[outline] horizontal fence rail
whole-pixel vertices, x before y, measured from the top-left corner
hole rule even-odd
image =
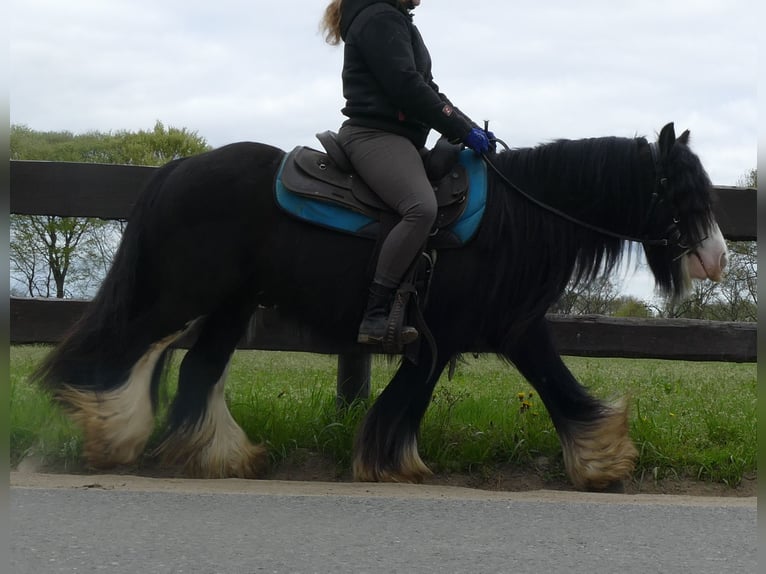
[[[599,316],[576,316],[548,315],[551,327],[560,352],[564,355],[748,362],[756,361],[756,324],[675,319],[622,319]],[[140,166],[34,161],[10,161],[10,213],[22,215],[46,215],[127,220],[141,190],[157,168]],[[338,388],[341,401],[369,394],[370,348],[354,343],[342,343],[323,339],[304,326],[281,318],[276,309],[259,309],[254,318],[249,334],[240,344],[240,348],[268,350],[301,351],[339,355]],[[56,343],[79,317],[87,305],[88,301],[11,298],[11,343]],[[757,238],[756,189],[716,186],[714,211],[724,236],[733,241],[751,241]],[[188,342],[180,341],[182,348]]]
[[[10,212],[14,214],[95,217],[105,219],[127,219],[139,193],[149,178],[157,168],[144,166],[116,165],[81,163],[33,161],[10,161],[10,181],[11,185]],[[756,189],[721,186],[716,186],[713,191],[716,198],[714,206],[715,215],[725,237],[734,241],[755,240],[757,235]]]
[[[548,315],[554,339],[560,352],[565,355],[601,357],[650,358],[707,361],[756,362],[756,323],[712,321],[687,319],[657,319],[617,318],[594,315]],[[247,335],[240,343],[239,348],[250,349],[309,352],[352,356],[369,352],[369,347],[350,342],[329,341],[315,334],[311,329],[279,316],[278,310],[269,308],[258,308]],[[76,300],[11,298],[10,311],[12,330],[11,340],[16,343],[56,343],[82,314],[89,302]],[[194,340],[193,333],[177,343],[176,347],[185,348]],[[475,348],[474,352],[483,352],[487,349]]]

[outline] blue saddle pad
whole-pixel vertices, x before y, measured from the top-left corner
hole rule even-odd
[[[363,237],[376,238],[378,221],[370,216],[359,213],[339,205],[295,194],[286,188],[282,182],[282,173],[287,153],[280,166],[275,183],[275,195],[278,205],[288,213],[302,220],[327,228]],[[459,163],[465,167],[469,183],[469,190],[466,207],[460,218],[447,228],[439,231],[439,235],[448,235],[450,239],[446,246],[460,247],[473,238],[479,226],[485,209],[487,188],[487,169],[484,161],[470,150],[463,150],[459,156]]]

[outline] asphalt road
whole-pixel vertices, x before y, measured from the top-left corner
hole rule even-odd
[[[756,499],[604,495],[550,492],[503,493],[444,487],[321,483],[285,483],[266,481],[190,481],[101,476],[36,479],[11,475],[11,523],[10,571],[14,574],[75,573],[327,573],[606,573],[756,573]]]

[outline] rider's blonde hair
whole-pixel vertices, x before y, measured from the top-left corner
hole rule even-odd
[[[341,40],[340,25],[342,0],[332,0],[326,8],[322,19],[320,23],[320,29],[323,33],[325,41],[331,45],[338,45]]]
[[[325,10],[322,18],[320,22],[320,29],[324,36],[325,41],[331,45],[338,45],[341,41],[341,32],[340,27],[342,0],[331,0]],[[407,0],[398,0],[403,6],[407,6]]]

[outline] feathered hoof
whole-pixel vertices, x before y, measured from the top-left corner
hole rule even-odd
[[[629,437],[627,401],[621,401],[605,408],[602,418],[588,423],[573,423],[561,436],[561,440],[565,466],[569,477],[575,487],[582,490],[597,491],[619,491],[624,483],[633,473],[638,452]]]
[[[363,457],[360,453],[355,457],[353,465],[353,474],[354,480],[364,482],[377,482],[422,483],[424,479],[432,475],[432,473],[419,456],[416,444],[405,450],[400,458],[400,463],[395,466],[391,464],[385,465],[365,462]]]
[[[56,398],[64,407],[70,418],[83,432],[83,456],[88,465],[97,469],[105,469],[134,463],[142,453],[151,434],[154,421],[150,400],[136,400],[132,387],[124,386],[110,392],[100,393],[83,391],[68,387],[56,391]]]
[[[163,467],[180,468],[185,476],[192,478],[216,479],[221,478],[240,478],[253,479],[262,476],[268,463],[267,449],[261,445],[253,445],[242,430],[237,427],[236,432],[222,433],[204,433],[199,427],[192,430],[181,429],[168,436],[153,453]]]
[[[54,394],[57,401],[63,404],[71,419],[82,429],[84,438],[83,455],[89,465],[95,468],[104,469],[120,465],[129,465],[135,462],[143,452],[154,428],[154,413],[150,391],[152,374],[159,359],[164,351],[180,333],[175,333],[152,345],[147,351],[131,368],[125,381],[113,388],[99,391],[65,385],[57,389]]]

